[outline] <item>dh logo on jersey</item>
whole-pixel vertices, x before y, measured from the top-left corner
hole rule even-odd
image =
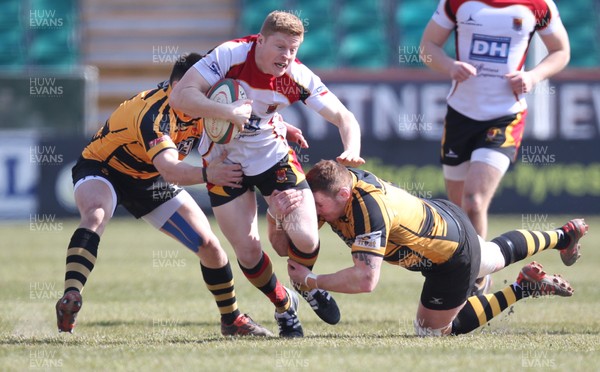
[[[473,34],[472,42],[471,44],[470,59],[474,60],[498,63],[507,63],[511,38],[509,37],[493,36],[478,34]]]

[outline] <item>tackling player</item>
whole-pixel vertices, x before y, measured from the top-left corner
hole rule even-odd
[[[487,211],[496,190],[511,162],[515,161],[522,137],[527,109],[525,94],[531,92],[536,84],[562,70],[568,63],[570,56],[569,40],[553,0],[488,0],[484,1],[440,0],[437,10],[424,31],[420,50],[424,61],[429,67],[450,77],[453,84],[447,99],[448,109],[445,121],[441,153],[445,181],[449,200],[463,208],[480,236],[486,237],[488,224]],[[531,38],[536,31],[548,50],[548,54],[538,65],[527,71],[523,69]],[[456,58],[449,57],[442,49],[452,31],[456,33]],[[481,291],[489,283],[481,282]]]
[[[295,154],[285,140],[286,130],[281,116],[277,111],[299,100],[338,127],[345,151],[336,159],[343,163],[354,167],[365,162],[360,156],[360,127],[354,116],[321,81],[317,76],[297,59],[296,55],[305,35],[302,20],[288,12],[274,11],[267,16],[258,35],[253,35],[221,44],[187,72],[172,93],[171,102],[174,107],[195,116],[220,118],[231,122],[244,129],[227,145],[212,145],[205,159],[210,163],[227,151],[226,162],[241,164],[243,173],[241,188],[208,184],[209,194],[214,213],[221,229],[235,250],[240,267],[250,282],[262,291],[276,307],[275,316],[282,336],[301,337],[303,332],[296,313],[298,298],[277,280],[269,258],[261,247],[256,220],[257,203],[254,189],[258,188],[269,204],[275,190],[299,189],[302,193],[301,205],[283,221],[276,215],[270,217],[272,231],[279,232],[279,236],[271,239],[276,251],[308,267],[314,266],[319,249],[318,228],[313,198]],[[237,79],[246,91],[249,100],[240,100],[230,104],[222,104],[209,100],[205,95],[212,85],[225,77]],[[317,290],[305,291],[295,286],[323,320],[331,324],[339,322],[339,310],[328,292]],[[283,247],[277,245],[283,241],[287,242]],[[289,244],[282,236],[289,236]]]
[[[182,57],[175,63],[169,80],[159,84],[156,89],[145,91],[122,103],[87,145],[73,169],[74,194],[81,218],[79,228],[73,233],[67,252],[64,296],[56,304],[58,331],[72,332],[82,303],[81,293],[96,262],[100,237],[119,203],[137,218],[142,218],[160,231],[182,243],[200,258],[200,267],[205,283],[213,295],[221,316],[221,334],[226,335],[245,335],[272,336],[270,332],[239,311],[234,290],[234,280],[228,259],[203,212],[189,194],[179,185],[189,185],[209,182],[235,188],[242,177],[241,166],[232,164],[223,164],[224,155],[203,168],[190,165],[182,161],[198,143],[203,131],[202,120],[189,117],[171,107],[168,100],[172,89],[183,75],[201,56],[194,53]]]
[[[436,336],[467,333],[479,327],[522,298],[548,295],[571,296],[573,291],[568,282],[558,275],[546,275],[540,264],[534,262],[523,267],[515,283],[494,294],[470,296],[470,290],[476,278],[498,271],[511,264],[548,249],[557,249],[565,265],[572,265],[580,256],[579,239],[589,230],[583,219],[573,219],[559,229],[548,231],[536,231],[518,230],[510,231],[488,242],[479,237],[464,212],[451,202],[439,199],[427,200],[419,198],[365,171],[345,167],[336,162],[322,160],[307,173],[307,180],[312,190],[321,225],[327,222],[351,249],[354,265],[332,274],[318,275],[288,259],[288,270],[291,278],[312,288],[319,288],[342,293],[373,292],[378,282],[383,261],[422,273],[425,278],[415,321],[415,332],[422,336]],[[275,205],[287,204],[290,195],[280,195]]]

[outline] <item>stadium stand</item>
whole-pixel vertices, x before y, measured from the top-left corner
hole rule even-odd
[[[567,2],[558,2],[557,5],[563,22],[569,34],[569,38],[571,46],[571,56],[570,67],[591,67],[600,65],[600,44],[599,40],[600,36],[600,1],[596,0],[574,0]]]
[[[334,69],[343,67],[358,68],[385,67],[423,67],[423,64],[399,64],[396,52],[400,46],[407,53],[405,60],[413,60],[412,56],[418,54],[418,48],[422,32],[436,7],[438,1],[402,0],[384,0],[376,1],[342,0],[304,1],[297,0],[256,2],[248,0],[241,0],[241,34],[255,33],[259,29],[265,14],[273,10],[281,10],[293,12],[308,23],[307,29],[315,33],[307,38],[299,54],[300,59],[308,65],[326,69]],[[575,0],[568,2],[556,1],[569,34],[572,46],[571,67],[597,67],[600,63],[600,28],[599,24],[600,0]],[[447,53],[454,55],[453,39],[446,44]],[[321,53],[317,52],[321,45],[329,46],[336,42],[339,48],[321,47]]]
[[[0,65],[4,70],[35,66],[60,67],[87,64],[98,66],[100,73],[100,117],[111,111],[121,101],[137,91],[152,87],[158,80],[165,78],[176,55],[193,51],[205,52],[221,42],[230,38],[258,32],[265,15],[274,9],[292,12],[302,19],[308,33],[298,57],[313,69],[362,68],[422,68],[423,64],[399,63],[398,55],[406,52],[405,60],[417,54],[422,31],[429,20],[437,2],[414,0],[331,0],[313,1],[291,0],[204,0],[201,4],[196,0],[9,0],[0,2]],[[564,24],[569,32],[572,48],[571,67],[597,67],[600,63],[600,29],[599,24],[600,0],[557,1]],[[40,19],[60,20],[61,24],[36,26]],[[453,42],[448,42],[447,51],[453,54]]]
[[[100,84],[99,88],[100,104],[100,118],[104,118],[124,99],[139,91],[152,88],[159,80],[167,78],[175,57],[181,54],[191,52],[206,52],[222,42],[234,37],[238,9],[236,0],[205,0],[201,5],[195,0],[174,0],[170,1],[154,0],[84,0],[82,8],[83,63],[97,65],[100,70]]]
[[[25,64],[24,32],[24,28],[21,21],[20,12],[20,2],[2,2],[0,5],[0,45],[2,45],[0,56],[0,65],[8,67],[17,67]]]
[[[78,0],[29,0],[21,3],[23,7],[20,12],[27,24],[26,30],[27,52],[26,61],[27,65],[44,66],[50,66],[54,68],[67,67],[80,63],[79,16]]]

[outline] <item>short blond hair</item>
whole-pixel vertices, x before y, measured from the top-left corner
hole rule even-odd
[[[344,187],[352,188],[352,176],[346,167],[336,161],[330,160],[320,160],[306,175],[306,179],[310,187],[313,192],[323,192],[329,196],[333,197]]]
[[[260,33],[266,37],[270,36],[277,32],[279,32],[294,36],[303,36],[304,32],[304,27],[302,21],[296,16],[290,13],[282,11],[273,11],[266,17],[261,28]]]

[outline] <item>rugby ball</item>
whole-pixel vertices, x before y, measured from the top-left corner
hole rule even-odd
[[[220,103],[227,104],[234,102],[240,99],[246,99],[247,97],[243,88],[236,79],[226,78],[215,83],[207,93],[207,97],[212,100]],[[228,121],[216,118],[204,118],[204,130],[209,139],[213,142],[219,144],[227,144],[237,135],[239,131],[235,125]]]

